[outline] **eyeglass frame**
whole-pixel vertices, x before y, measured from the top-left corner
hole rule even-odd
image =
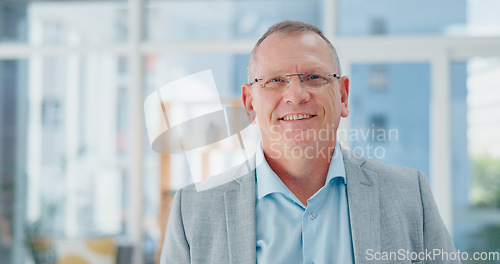
[[[287,74],[282,76],[289,78],[287,80],[287,84],[291,83],[290,82],[290,77],[296,76],[299,77],[301,84],[304,82],[302,78],[300,78],[306,74],[307,73],[297,73],[293,74]],[[262,78],[256,78],[251,82],[250,81],[249,85],[252,85],[259,82],[265,80]],[[326,76],[330,76],[339,79],[343,76],[340,75],[335,73],[333,74],[329,74]],[[261,87],[263,87],[262,85]]]

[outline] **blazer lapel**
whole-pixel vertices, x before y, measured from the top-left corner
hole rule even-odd
[[[356,158],[354,153],[347,151],[343,151],[343,156],[346,170],[347,188],[348,203],[350,219],[353,247],[355,258],[355,263],[365,263],[368,249],[374,252],[380,252],[381,247],[380,226],[379,189],[377,177],[377,172],[364,168],[363,165],[367,160],[363,158]]]
[[[230,263],[256,263],[256,250],[255,219],[255,169],[237,180],[240,184],[238,188],[226,191],[224,195],[226,222],[227,228]]]

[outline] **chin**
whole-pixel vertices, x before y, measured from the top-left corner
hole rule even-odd
[[[317,148],[321,143],[322,142],[312,141],[285,141],[287,142],[283,142],[283,146],[284,146],[287,148]]]

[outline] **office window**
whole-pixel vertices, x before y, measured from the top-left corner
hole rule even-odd
[[[387,89],[388,85],[388,75],[386,67],[383,66],[385,65],[374,65],[371,70],[370,77],[370,86],[373,91],[379,92],[384,91]]]
[[[497,77],[500,72],[500,59],[496,57],[484,57],[482,58],[473,58],[467,61],[458,61],[452,63],[452,75],[467,76],[467,82],[462,84],[454,83],[452,97],[453,117],[452,122],[454,127],[453,138],[460,140],[461,144],[453,144],[453,185],[454,229],[456,247],[469,252],[477,251],[496,252],[500,246],[500,185],[500,119],[498,115],[500,111],[500,83]],[[456,132],[462,130],[468,131],[466,136]]]
[[[18,191],[25,185],[27,180],[25,170],[27,163],[25,158],[27,153],[26,151],[27,119],[26,113],[27,109],[27,82],[23,75],[27,70],[27,60],[21,59],[14,60],[0,60],[0,178],[0,259],[6,263],[13,263],[14,259],[12,252],[22,246],[15,239],[24,239],[25,235],[25,219],[26,213],[25,209],[26,197]]]
[[[376,18],[371,19],[371,23],[370,25],[371,29],[370,31],[372,35],[382,35],[387,34],[386,21],[383,19],[385,18],[378,17]]]
[[[0,262],[18,264],[33,263],[36,256],[40,262],[56,262],[58,242],[71,237],[92,238],[99,236],[113,237],[122,258],[134,264],[157,263],[173,191],[187,182],[179,181],[166,185],[161,179],[167,158],[151,150],[143,119],[143,97],[166,83],[202,70],[211,69],[221,98],[226,102],[238,102],[242,82],[246,82],[246,66],[249,52],[257,38],[273,23],[283,20],[301,20],[321,27],[337,47],[344,71],[351,78],[350,117],[345,123],[348,129],[369,134],[373,123],[395,130],[384,143],[363,140],[352,143],[351,147],[384,147],[385,152],[363,153],[393,164],[414,167],[425,172],[438,189],[452,184],[453,203],[440,208],[446,222],[447,208],[453,206],[452,230],[457,247],[462,250],[487,249],[498,239],[498,209],[495,205],[496,170],[498,143],[495,116],[486,118],[484,113],[497,113],[495,57],[498,53],[499,22],[497,12],[500,2],[496,0],[399,1],[341,0],[337,1],[235,0],[212,1],[196,0],[129,0],[85,1],[0,0],[0,245]],[[433,138],[447,118],[431,124],[432,116],[445,117],[447,102],[439,94],[448,86],[442,76],[451,76],[450,133]],[[211,161],[230,160],[227,155],[218,152],[193,159],[198,167],[195,173],[207,175],[202,167]],[[448,165],[430,167],[433,161],[449,154],[453,161],[449,182],[435,184],[448,174],[438,170]],[[190,168],[187,158],[171,158],[176,175],[187,176]],[[477,70],[489,77],[490,85],[478,87]],[[464,60],[476,55],[493,56],[479,63]],[[452,141],[449,148],[432,148],[448,138]],[[476,101],[480,92],[486,87],[487,100]],[[443,201],[442,190],[434,191],[437,202]],[[452,60],[451,73],[442,61]],[[448,35],[460,35],[469,37],[449,39]],[[382,42],[388,44],[383,48],[372,49]],[[365,36],[358,40],[349,36]]]
[[[359,135],[354,140],[349,142],[352,148],[356,148],[369,157],[381,160],[391,164],[416,168],[429,175],[430,128],[429,124],[430,120],[429,104],[430,98],[430,65],[426,63],[416,63],[409,62],[405,63],[365,64],[353,64],[350,70],[350,77],[352,81],[350,85],[350,128]],[[375,140],[379,137],[384,140]],[[375,87],[379,88],[383,90],[376,90]],[[380,131],[379,128],[386,128]]]
[[[437,2],[430,0],[425,0],[416,2],[412,1],[394,1],[348,0],[338,0],[338,31],[340,36],[364,36],[376,34],[393,35],[423,35],[466,34],[466,29],[467,15],[466,4],[477,2],[464,0],[454,1],[443,1]],[[493,9],[492,11],[483,10],[489,13],[494,13]]]
[[[4,24],[0,29],[0,42],[10,42],[43,44],[69,44],[73,45],[87,43],[89,44],[122,42],[126,40],[127,36],[127,8],[125,0],[102,1],[34,1],[25,0],[21,1],[2,1],[0,4],[0,24]]]
[[[147,20],[146,39],[153,42],[166,41],[198,41],[259,38],[269,26],[283,20],[299,20],[317,25],[321,23],[318,15],[321,11],[321,1],[315,0],[306,2],[297,0],[288,1],[280,0],[265,1],[261,0],[256,1],[244,0],[234,1],[230,0],[222,1],[192,1],[148,0],[146,7],[146,16]]]
[[[371,141],[381,143],[387,141],[386,134],[389,132],[387,128],[387,121],[384,115],[373,115],[370,123],[372,131],[370,138]]]

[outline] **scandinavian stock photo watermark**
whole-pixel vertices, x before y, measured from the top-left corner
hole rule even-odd
[[[324,144],[327,142],[335,142],[340,138],[354,145],[351,150],[353,155],[357,157],[365,157],[379,159],[383,159],[386,154],[386,148],[379,143],[386,142],[394,142],[399,140],[399,130],[395,128],[387,129],[375,128],[359,129],[355,128],[345,129],[336,129],[332,125],[328,125],[324,128],[319,129],[307,128],[283,128],[277,125],[270,126],[270,148],[273,158],[295,158],[293,159],[304,158],[308,159],[317,158],[328,158],[327,155],[332,155],[334,151],[334,145]],[[311,144],[300,144],[307,142]]]
[[[376,251],[372,249],[367,249],[365,253],[366,255],[366,260],[371,261],[458,261],[500,261],[500,252],[475,252],[471,253],[459,250],[450,252],[443,249],[436,249],[420,251],[420,252],[411,251],[407,249],[400,249],[396,251]]]
[[[236,138],[239,143],[233,152],[231,162],[218,163],[217,171],[210,172],[210,176],[215,175],[229,169],[237,164],[246,163],[249,172],[254,165],[249,163],[253,148],[259,137],[258,132],[253,134],[254,128],[262,128],[255,116],[247,116],[246,109],[242,106],[229,105],[221,101],[211,70],[205,70],[170,82],[151,92],[144,102],[144,111],[149,141],[153,150],[159,153],[184,156],[190,170],[193,165],[194,172],[198,164],[199,151],[208,146],[214,149],[223,145],[218,143]],[[385,159],[388,148],[401,138],[400,131],[395,128],[380,127],[373,125],[366,127],[338,128],[338,123],[331,122],[320,127],[296,126],[281,124],[266,128],[260,133],[268,133],[266,139],[268,155],[281,155],[278,157],[301,158],[322,158],[331,159],[335,153],[335,142],[339,141],[352,150],[345,155],[378,159]],[[249,138],[244,138],[243,131],[251,132]],[[235,156],[238,146],[241,152]],[[258,124],[252,128],[253,124]]]

